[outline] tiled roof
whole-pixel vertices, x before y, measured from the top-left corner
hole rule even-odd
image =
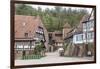
[[[69,23],[65,23],[63,27],[64,28],[71,28],[70,24]]]
[[[41,21],[39,17],[33,16],[17,15],[15,15],[15,22],[14,20],[15,24],[15,38],[25,38],[25,33],[28,33],[28,38],[30,38],[34,37],[34,32],[35,34],[36,30],[41,23]]]
[[[85,15],[82,17],[82,21],[81,19],[80,23],[84,23],[84,22],[88,21],[90,15]]]
[[[62,34],[62,32],[60,31],[55,31],[52,33],[57,34]]]
[[[75,28],[75,33],[73,34],[78,33],[82,33],[83,29],[83,25],[80,21],[79,25]]]
[[[72,35],[73,37],[74,31],[74,29],[76,28],[71,28],[69,32],[67,33],[65,38],[63,39],[70,38]]]
[[[55,36],[53,37],[55,41],[56,42],[63,42],[62,36],[62,32],[60,31],[56,31],[54,32]]]
[[[49,32],[49,34],[52,34],[52,40],[54,40],[56,42],[63,42],[62,36],[62,32],[60,31],[55,31],[53,32]]]
[[[69,33],[70,32],[72,28],[71,27],[67,22],[63,27],[63,39],[67,37],[67,33]]]

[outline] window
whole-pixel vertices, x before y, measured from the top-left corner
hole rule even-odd
[[[28,37],[28,33],[25,33],[24,36],[27,37]]]
[[[90,29],[94,27],[94,22],[95,21],[91,20],[87,23],[87,29]]]
[[[91,21],[89,21],[87,25],[87,28],[90,29],[91,27]]]
[[[63,46],[63,44],[62,43],[58,43],[58,46]]]
[[[86,29],[86,23],[83,23],[83,29]]]
[[[37,31],[35,32],[42,34],[43,34],[43,28],[42,27],[38,27]]]
[[[92,40],[94,37],[94,32],[92,32]]]
[[[79,40],[80,42],[83,38],[83,35],[81,33],[79,36]]]
[[[77,36],[76,34],[76,41],[80,41],[83,40],[83,35],[82,34],[78,34]]]
[[[31,48],[35,48],[35,46],[31,46]]]
[[[94,32],[91,32],[87,33],[87,39],[89,40],[94,38]]]
[[[37,39],[38,40],[43,40],[44,38],[44,36],[40,34],[37,33],[35,36]]]
[[[91,39],[91,33],[87,33],[87,38],[88,40]]]
[[[94,26],[94,20],[92,20],[91,23],[91,28],[95,27]]]
[[[35,42],[32,42],[32,46],[29,48],[35,48]]]
[[[17,49],[22,48],[23,48],[23,45],[17,44],[16,47]]]
[[[76,34],[76,41],[78,41],[78,36]]]
[[[87,29],[88,31],[91,27],[91,21],[87,22]]]
[[[26,45],[25,44],[24,48],[30,48],[30,46]]]

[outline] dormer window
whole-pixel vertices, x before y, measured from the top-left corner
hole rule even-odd
[[[24,36],[27,37],[28,37],[28,33],[25,33]]]
[[[38,25],[38,29],[35,31],[38,32],[36,33],[43,34],[43,28],[39,26]]]

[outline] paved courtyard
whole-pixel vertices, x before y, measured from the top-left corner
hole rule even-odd
[[[65,63],[72,62],[80,62],[89,61],[93,61],[93,58],[91,57],[60,57],[58,52],[56,51],[54,52],[52,52],[46,53],[46,57],[44,57],[40,59],[36,59],[24,60],[15,60],[15,65],[29,65],[42,64],[47,64],[58,63],[62,63],[67,62]]]

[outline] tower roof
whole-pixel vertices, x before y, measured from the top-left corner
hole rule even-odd
[[[63,27],[64,28],[71,28],[70,24],[69,23],[65,23]]]

